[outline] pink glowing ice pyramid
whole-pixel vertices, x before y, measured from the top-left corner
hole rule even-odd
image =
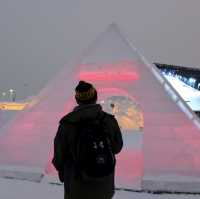
[[[143,115],[144,123],[141,129],[141,133],[143,140],[139,147],[132,147],[135,138],[130,129],[128,134],[123,126],[122,128],[125,144],[124,149],[118,158],[117,175],[117,185],[127,188],[136,188],[150,190],[167,190],[176,189],[173,191],[189,191],[194,192],[200,189],[200,124],[198,119],[154,66],[146,61],[144,57],[137,51],[123,35],[115,24],[111,24],[85,51],[76,61],[66,66],[41,92],[35,99],[37,102],[34,106],[21,113],[1,130],[0,143],[0,176],[40,181],[46,173],[48,164],[51,159],[53,140],[57,129],[59,118],[67,112],[71,110],[75,104],[73,96],[75,86],[80,79],[92,82],[98,90],[99,94],[99,102],[110,102],[109,100],[116,99],[119,105],[126,100],[133,104],[138,104]]]

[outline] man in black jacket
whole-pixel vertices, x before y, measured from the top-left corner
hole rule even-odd
[[[121,132],[119,127],[117,121],[114,116],[103,111],[101,106],[98,104],[96,104],[97,98],[97,92],[93,85],[84,81],[80,81],[75,90],[75,98],[78,105],[73,111],[69,113],[61,119],[59,125],[57,133],[54,140],[54,156],[52,162],[58,173],[60,181],[64,182],[65,192],[65,199],[81,199],[79,198],[88,199],[110,199],[113,197],[115,188],[114,183],[114,179],[115,171],[101,180],[88,183],[86,183],[78,178],[76,178],[76,170],[74,162],[74,158],[75,149],[77,141],[77,126],[79,122],[87,120],[89,121],[92,120],[100,115],[104,115],[103,123],[109,134],[111,148],[113,153],[116,154],[120,152],[123,146],[123,142]]]

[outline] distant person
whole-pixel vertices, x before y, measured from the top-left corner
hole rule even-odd
[[[75,98],[78,105],[68,114],[61,119],[59,125],[57,133],[54,140],[54,156],[52,162],[58,173],[59,178],[61,182],[64,182],[65,194],[65,199],[110,199],[113,197],[115,190],[114,182],[115,166],[115,155],[121,151],[123,144],[122,136],[117,121],[114,116],[103,111],[101,105],[96,104],[97,98],[97,92],[93,85],[81,80],[75,89]]]

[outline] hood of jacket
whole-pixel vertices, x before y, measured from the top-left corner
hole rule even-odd
[[[100,104],[90,104],[88,105],[80,105],[74,108],[74,110],[65,116],[60,120],[60,123],[68,122],[70,123],[74,123],[79,122],[84,120],[93,119],[97,117],[98,117],[98,115],[102,113],[102,108]]]

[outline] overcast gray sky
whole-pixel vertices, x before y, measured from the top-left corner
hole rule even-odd
[[[95,0],[0,0],[0,91],[2,92],[12,88],[16,89],[18,98],[22,98],[26,95],[34,95],[63,67],[83,51],[107,26],[113,22],[117,23],[121,27],[122,31],[143,54],[149,61],[190,66],[200,66],[200,10],[200,0]]]

